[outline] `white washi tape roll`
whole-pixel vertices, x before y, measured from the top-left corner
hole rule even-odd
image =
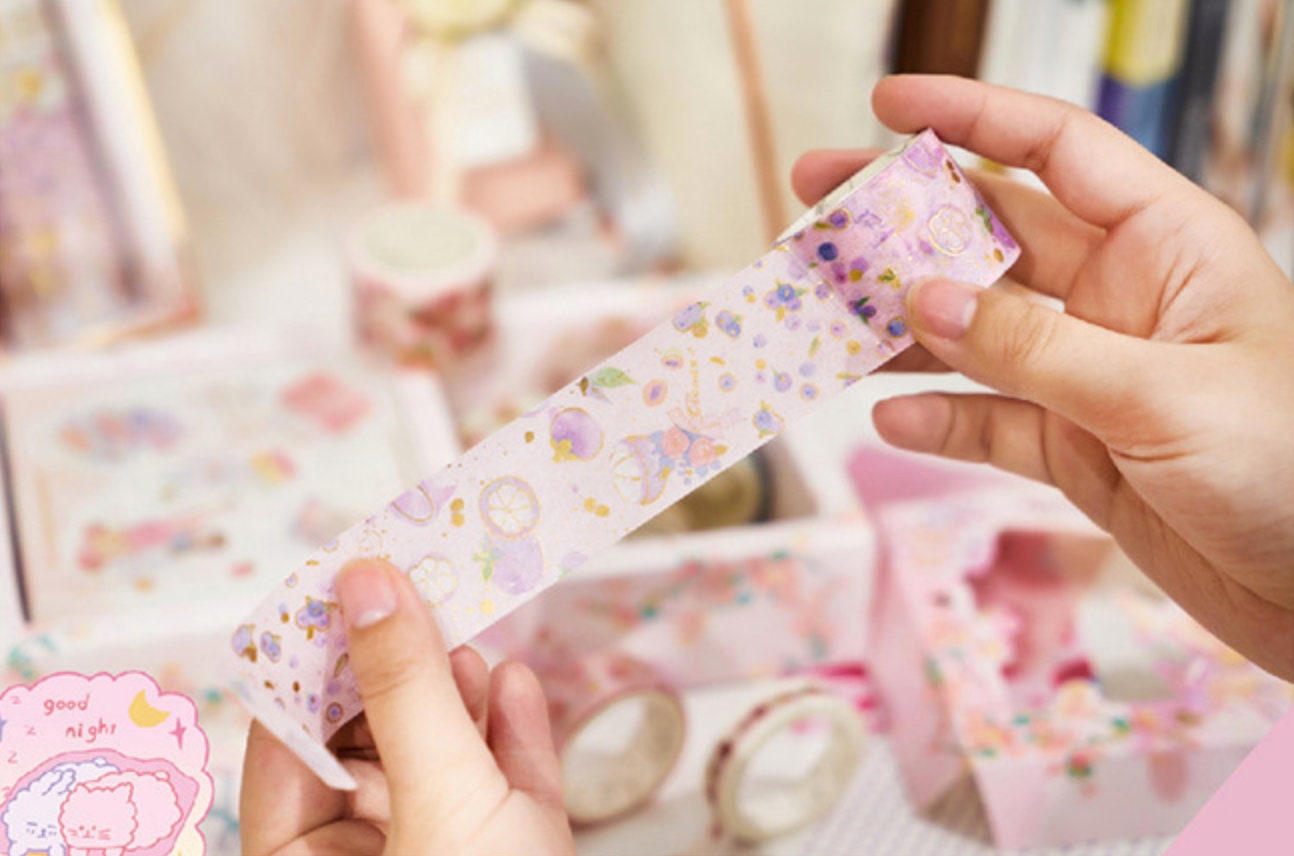
[[[493,228],[481,217],[466,211],[430,203],[408,202],[387,205],[360,223],[347,238],[346,253],[354,287],[356,324],[362,341],[402,363],[446,367],[487,339],[490,328],[490,297],[499,244]]]
[[[706,772],[706,797],[712,812],[711,845],[717,846],[724,842],[753,843],[784,835],[812,822],[831,809],[849,784],[860,760],[865,734],[861,718],[849,701],[812,686],[781,694],[755,707],[713,751]],[[751,770],[774,741],[788,732],[805,728],[825,728],[826,742],[817,758],[803,774],[774,784],[758,780]]]
[[[610,651],[569,659],[538,670],[549,702],[550,717],[562,765],[566,811],[576,824],[598,823],[617,818],[642,806],[654,795],[677,762],[685,737],[684,709],[677,691],[663,680],[650,665],[622,653]]]

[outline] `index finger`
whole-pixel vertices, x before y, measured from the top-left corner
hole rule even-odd
[[[1036,173],[1063,205],[1085,221],[1110,229],[1170,194],[1192,185],[1144,148],[1100,118],[1067,102],[952,76],[899,75],[882,80],[873,91],[873,107],[880,120],[896,131],[915,132],[929,127],[946,142],[957,145],[1002,164],[1028,169]]]
[[[277,852],[308,833],[344,817],[347,796],[343,793],[331,790],[258,721],[253,721],[248,736],[239,809],[243,853],[255,856]]]

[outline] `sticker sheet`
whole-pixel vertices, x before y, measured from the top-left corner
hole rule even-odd
[[[11,854],[120,854],[124,856],[163,856],[176,853],[204,853],[206,848],[199,826],[213,802],[213,781],[206,771],[209,744],[197,723],[194,702],[179,694],[162,692],[151,678],[140,673],[88,677],[68,672],[46,678],[32,687],[14,686],[0,694],[0,852]]]
[[[422,456],[410,441],[401,404],[390,381],[330,355],[303,355],[279,348],[237,353],[238,337],[231,337],[220,355],[195,358],[178,346],[164,365],[113,374],[110,382],[82,373],[6,390],[4,421],[28,610],[32,620],[41,625],[103,613],[190,605],[201,598],[243,599],[230,613],[236,617],[316,546],[397,489],[421,469]]]
[[[710,478],[776,436],[790,422],[854,383],[912,343],[902,302],[907,284],[938,274],[987,287],[1018,257],[1018,248],[933,134],[927,131],[881,159],[806,214],[768,253],[708,295],[481,442],[449,467],[422,481],[318,551],[234,631],[231,645],[239,673],[236,688],[253,712],[332,785],[353,785],[323,744],[362,707],[350,667],[333,584],[336,572],[354,557],[381,557],[401,567],[432,606],[450,647],[466,641]]]

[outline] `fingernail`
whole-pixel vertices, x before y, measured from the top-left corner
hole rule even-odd
[[[389,573],[384,567],[363,561],[350,564],[342,569],[337,580],[337,592],[345,622],[350,629],[366,629],[384,620],[395,612],[397,604],[397,594]]]
[[[968,286],[946,280],[930,280],[918,286],[913,302],[913,309],[921,325],[930,332],[942,338],[957,339],[962,337],[969,328],[975,312],[977,291]]]

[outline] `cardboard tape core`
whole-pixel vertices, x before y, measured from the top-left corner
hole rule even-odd
[[[814,821],[833,807],[849,784],[861,757],[865,732],[857,710],[845,700],[812,687],[782,695],[755,708],[715,750],[708,765],[706,792],[716,822],[715,836],[743,843],[755,843],[784,835]],[[757,779],[753,771],[770,745],[789,732],[820,728],[825,739],[815,760],[801,776],[775,783]]]
[[[567,739],[561,751],[566,811],[574,823],[604,822],[632,811],[648,801],[656,792],[674,767],[682,748],[685,732],[684,712],[677,694],[656,688],[626,690],[623,695],[607,700],[594,709]]]

